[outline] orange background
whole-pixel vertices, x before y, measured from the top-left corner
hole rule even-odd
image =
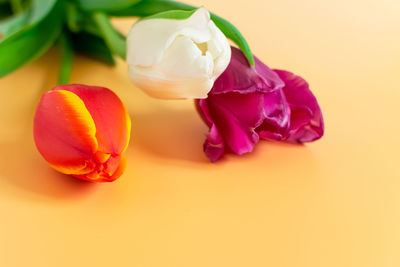
[[[82,182],[55,172],[42,159],[34,147],[32,136],[32,115],[40,94],[55,85],[59,58],[59,51],[54,49],[41,58],[0,81],[0,266],[59,266],[208,267],[235,266],[339,267],[391,267],[400,266],[400,173],[399,169],[400,129],[399,123],[400,77],[400,2],[396,0],[348,0],[216,1],[190,1],[197,5],[203,5],[234,23],[246,37],[254,53],[271,67],[287,69],[303,76],[308,80],[322,108],[326,125],[326,134],[322,140],[303,146],[261,141],[253,153],[242,157],[230,155],[216,164],[211,164],[203,154],[202,145],[207,129],[196,113],[191,101],[163,101],[149,98],[129,82],[124,61],[114,69],[83,57],[77,56],[71,82],[106,86],[116,91],[127,106],[133,121],[132,140],[127,152],[129,163],[125,175],[112,184],[94,184]],[[133,19],[115,20],[120,29],[127,32]]]

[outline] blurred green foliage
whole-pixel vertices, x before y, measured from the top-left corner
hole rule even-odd
[[[75,51],[81,53],[104,63],[111,65],[115,64],[113,56],[118,55],[124,59],[126,52],[126,38],[113,27],[109,20],[110,16],[132,16],[139,17],[156,16],[161,12],[166,12],[161,15],[173,19],[181,19],[192,13],[182,11],[193,11],[196,7],[178,2],[166,0],[0,0],[0,77],[7,75],[46,52],[58,40],[63,53],[61,65],[61,80],[66,83],[72,67],[72,57]],[[226,36],[235,42],[248,58],[250,64],[254,65],[254,60],[247,42],[236,28],[226,20],[212,13],[211,18]]]

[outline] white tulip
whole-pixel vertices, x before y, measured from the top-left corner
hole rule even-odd
[[[129,66],[129,74],[134,84],[152,97],[173,99],[174,98],[206,98],[215,81],[230,63],[231,49],[227,39],[210,18],[209,12],[204,8],[199,8],[189,18],[181,20],[176,19],[152,18],[141,20],[134,24],[128,36],[127,45],[127,62]]]

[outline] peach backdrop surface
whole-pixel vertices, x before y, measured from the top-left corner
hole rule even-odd
[[[0,81],[0,267],[45,266],[216,267],[270,266],[277,267],[400,267],[400,157],[400,107],[400,2],[396,0],[337,0],[230,1],[192,0],[192,4],[203,5],[234,23],[246,37],[254,53],[271,67],[291,70],[307,79],[322,108],[326,125],[326,134],[322,140],[305,146],[260,142],[253,153],[241,157],[230,155],[214,165],[203,155],[202,146],[207,129],[195,112],[192,101],[166,101],[151,99],[133,86],[127,76],[125,63],[120,60],[114,69],[83,57],[76,58],[71,82],[106,86],[117,92],[127,106],[132,119],[132,138],[127,153],[129,162],[126,173],[116,182],[109,184],[89,184],[57,173],[48,166],[36,151],[32,136],[32,120],[34,108],[41,93],[55,85],[60,51],[54,49],[39,59]],[[132,18],[113,21],[125,33],[130,29]]]

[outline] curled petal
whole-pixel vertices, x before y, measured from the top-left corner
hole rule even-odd
[[[253,130],[260,125],[262,121],[263,97],[261,94],[252,94],[244,95],[237,93],[226,93],[228,94],[214,95],[210,95],[207,100],[209,111],[214,124],[220,135],[228,148],[237,154],[243,154],[252,151],[259,138],[257,133]],[[214,132],[211,136],[215,136]]]
[[[213,161],[215,161],[222,156],[226,147],[237,154],[241,154],[251,152],[256,144],[259,140],[259,136],[255,129],[259,127],[263,121],[267,118],[278,127],[283,128],[287,126],[288,120],[288,115],[284,113],[287,109],[281,90],[284,84],[277,74],[255,57],[255,67],[251,67],[242,52],[235,47],[231,47],[232,51],[232,55],[230,63],[225,71],[216,81],[207,99],[198,101],[196,106],[202,118],[211,129],[204,144],[204,150],[207,156]],[[282,98],[280,106],[273,101],[280,97]]]
[[[289,72],[278,70],[272,70],[255,57],[255,67],[250,67],[242,52],[238,49],[232,47],[232,55],[230,63],[225,72],[218,78],[209,94],[207,99],[196,102],[198,110],[202,118],[210,128],[204,147],[205,154],[213,161],[221,157],[226,147],[237,154],[241,154],[252,151],[259,138],[281,141],[300,142],[308,142],[318,139],[323,135],[324,127],[321,111],[316,99],[310,90],[308,85],[304,79]]]
[[[63,90],[46,92],[40,99],[34,118],[34,137],[37,148],[42,155],[53,167],[66,174],[82,174],[91,172],[90,160],[93,153],[97,150],[98,144],[95,136],[96,132],[96,126],[91,116],[82,100],[74,93]]]
[[[207,100],[205,99],[196,99],[195,101],[194,99],[195,107],[202,120],[210,127],[213,125],[213,121],[208,107]]]
[[[255,61],[255,67],[250,67],[248,61],[240,49],[231,46],[232,53],[231,60],[227,68],[218,78],[215,82],[213,87],[209,95],[214,94],[220,94],[232,92],[237,92],[242,94],[255,93],[268,93],[282,88],[284,84],[277,74],[256,57],[254,57]]]
[[[127,166],[127,159],[123,154],[121,157],[120,155],[119,163],[117,167],[112,174],[108,179],[110,179],[107,181],[113,181],[119,178],[124,172]]]
[[[207,157],[213,162],[214,162],[221,158],[224,153],[225,149],[225,146],[224,141],[217,128],[214,123],[207,135],[206,140],[204,143],[204,151]]]
[[[212,119],[211,116],[207,101],[203,99],[195,100],[196,109],[203,120],[210,128],[210,130],[207,136],[203,146],[204,151],[207,157],[213,162],[217,161],[223,155],[225,150],[225,146],[224,141]]]
[[[111,156],[107,161],[102,164],[96,163],[92,161],[94,166],[91,172],[84,174],[73,174],[73,176],[80,179],[98,182],[112,182],[118,178],[122,175],[126,168],[127,161],[125,156]]]
[[[264,120],[262,124],[257,128],[257,132],[258,132],[261,138],[266,139],[279,141],[285,138],[287,132],[289,127],[290,119],[290,109],[282,90],[276,90],[269,93],[264,94]]]
[[[74,93],[83,101],[93,120],[96,126],[96,136],[98,143],[98,150],[105,153],[112,154],[121,154],[126,148],[129,142],[130,135],[131,123],[129,116],[124,106],[119,98],[111,90],[101,87],[74,84],[70,85],[62,85],[53,89],[54,91],[65,90]]]
[[[321,110],[315,97],[311,91],[307,82],[302,78],[290,72],[282,70],[274,70],[284,82],[285,86],[283,92],[289,105],[291,111],[290,122],[290,126],[285,139],[292,142],[310,142],[321,138],[324,132],[324,124]]]

